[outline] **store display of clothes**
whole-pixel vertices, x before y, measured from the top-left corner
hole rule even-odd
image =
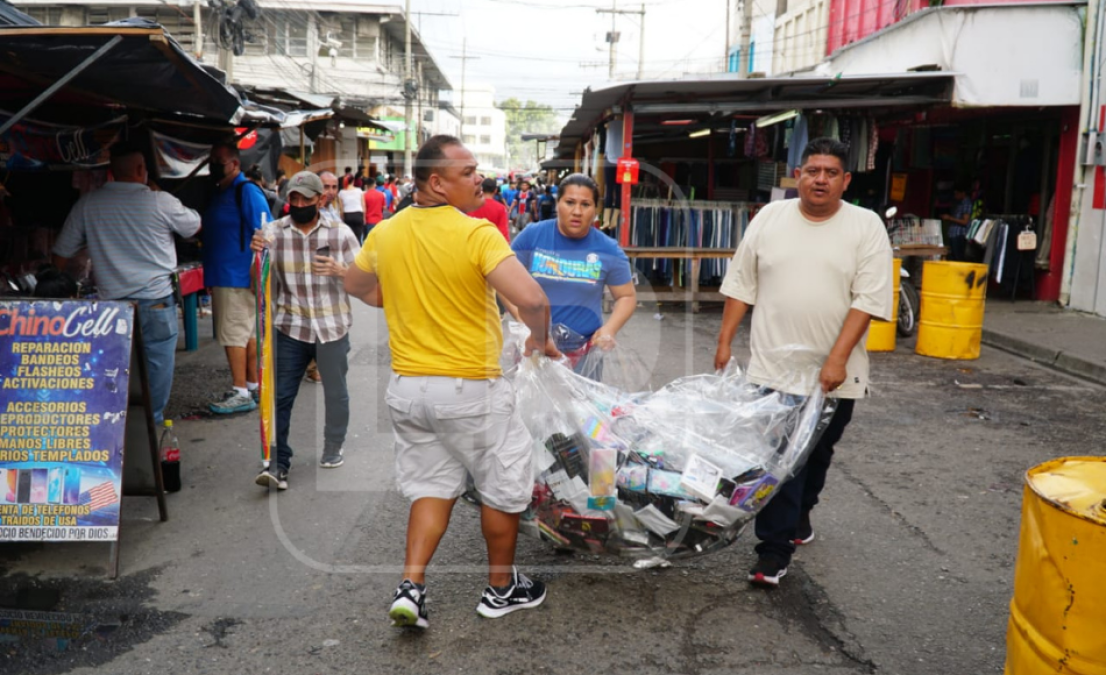
[[[827,137],[842,141],[849,149],[845,170],[854,173],[863,173],[875,170],[879,141],[879,128],[874,118],[866,116],[838,115],[830,113],[804,113],[791,120],[765,128],[757,128],[755,124],[750,124],[746,131],[745,155],[760,160],[786,162],[789,173],[801,164],[802,152],[812,138]]]
[[[642,248],[665,247],[692,248],[736,248],[742,237],[752,216],[752,206],[743,202],[696,201],[677,203],[663,200],[634,200],[631,204],[631,222],[630,245]],[[687,276],[691,262],[684,260],[642,259],[635,261],[636,270],[656,283],[680,287],[690,285]],[[729,259],[703,259],[701,265],[699,282],[704,285],[717,285],[728,269]]]
[[[802,154],[811,137],[806,115],[800,114],[795,120],[794,126],[788,142],[789,143],[787,160],[788,172],[791,173],[802,164]]]
[[[1032,296],[1034,284],[1034,260],[1041,238],[1036,236],[1036,245],[1033,249],[1019,250],[1018,243],[1019,235],[1030,232],[1036,234],[1036,225],[1033,217],[1024,215],[997,215],[972,221],[966,238],[977,247],[976,251],[982,250],[982,263],[988,265],[990,278],[998,287],[999,294],[1013,299],[1020,292],[1026,291]]]

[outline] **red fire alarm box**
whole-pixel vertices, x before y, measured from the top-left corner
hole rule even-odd
[[[639,183],[639,163],[636,159],[628,158],[618,159],[616,171],[616,183],[623,184],[623,183],[633,185]]]

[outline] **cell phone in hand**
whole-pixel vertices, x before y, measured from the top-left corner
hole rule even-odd
[[[317,248],[316,255],[319,256],[330,257],[330,249],[329,245],[328,245]]]

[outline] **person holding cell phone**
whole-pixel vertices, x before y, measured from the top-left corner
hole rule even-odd
[[[352,322],[351,305],[343,284],[346,272],[359,251],[358,242],[351,229],[319,207],[324,190],[323,181],[314,173],[305,170],[290,178],[288,190],[289,215],[276,221],[254,235],[250,246],[256,253],[270,247],[272,264],[273,294],[272,309],[275,338],[276,421],[277,449],[276,462],[256,477],[256,484],[281,490],[287,489],[293,450],[289,443],[291,413],[308,363],[314,359],[322,376],[325,406],[324,441],[320,467],[337,468],[343,464],[343,447],[349,422],[349,397],[346,379],[348,369],[349,331]]]

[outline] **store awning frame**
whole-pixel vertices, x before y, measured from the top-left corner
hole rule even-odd
[[[728,116],[743,113],[758,114],[795,108],[832,110],[935,105],[948,103],[956,73],[947,72],[918,72],[834,77],[818,76],[740,79],[730,74],[707,78],[627,82],[584,91],[580,104],[560,134],[560,153],[571,149],[605,119],[622,113],[627,108],[637,116],[666,115]]]

